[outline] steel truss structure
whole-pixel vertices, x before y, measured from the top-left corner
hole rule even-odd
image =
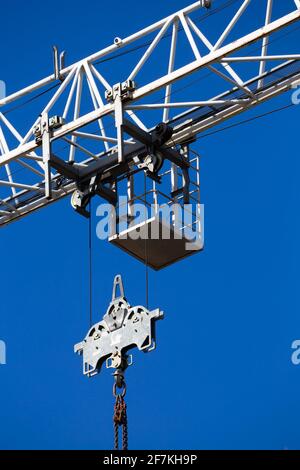
[[[183,163],[176,158],[176,145],[192,141],[196,135],[226,120],[290,89],[300,80],[300,51],[284,51],[285,40],[279,42],[280,36],[289,32],[292,25],[300,20],[300,0],[238,0],[227,2],[227,8],[221,8],[224,2],[201,0],[126,38],[115,38],[113,44],[69,66],[64,66],[55,53],[55,69],[52,75],[0,100],[0,225],[4,225],[70,194],[76,187],[76,178],[93,176],[89,169],[104,166],[109,175],[111,165],[121,167],[119,174],[136,166],[135,157],[143,146],[150,147],[156,125],[161,122],[173,127],[173,135],[160,149],[164,157],[180,167]],[[22,126],[17,126],[12,111],[22,106]],[[101,195],[111,197],[108,187],[103,186]],[[208,77],[208,86],[200,81]],[[180,101],[180,95],[190,97]]]

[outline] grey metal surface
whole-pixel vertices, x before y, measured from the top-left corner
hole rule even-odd
[[[139,129],[138,136],[150,132],[159,121],[168,124],[175,129],[172,138],[165,147],[173,147],[191,140],[201,133],[297,86],[300,76],[300,54],[295,53],[291,45],[299,46],[299,28],[290,29],[292,24],[300,21],[300,0],[283,1],[277,0],[260,1],[240,0],[242,6],[236,11],[236,2],[225,2],[224,8],[208,0],[200,0],[127,37],[116,37],[112,44],[68,66],[64,66],[64,56],[54,49],[54,73],[0,100],[0,147],[2,174],[0,182],[0,227],[64,198],[77,188],[73,177],[76,164],[89,173],[97,161],[117,159],[118,166],[123,167],[127,146],[141,145],[128,131],[134,123]],[[46,115],[59,118],[60,122],[49,122],[50,128],[42,140],[34,134],[41,131],[42,117]],[[14,108],[24,108],[23,119],[11,117]],[[102,186],[99,195],[105,198],[113,196]],[[84,209],[82,201],[75,197],[75,208]],[[209,6],[213,9],[199,17],[199,10]],[[52,154],[59,156],[60,165],[53,164]],[[155,55],[159,48],[162,59],[158,64]],[[292,33],[289,42],[278,39]],[[118,59],[114,64],[113,73],[108,61]],[[41,102],[39,98],[49,93],[49,99]],[[140,47],[145,40],[145,50],[141,56]],[[162,93],[161,102],[157,102],[158,90]],[[135,53],[133,60],[128,60],[128,53]],[[184,47],[187,54],[177,54]],[[49,149],[51,156],[51,172],[49,166]],[[199,87],[195,85],[198,81],[205,80]],[[24,107],[29,100],[31,104],[29,109]],[[148,73],[152,63],[151,78]],[[188,96],[184,91],[190,86]],[[126,134],[123,143],[122,130]],[[131,121],[127,126],[125,117]]]
[[[84,340],[74,346],[74,352],[83,356],[83,373],[90,377],[100,372],[102,365],[106,361],[106,367],[121,368],[125,357],[127,362],[126,352],[135,347],[142,351],[149,351],[155,348],[155,321],[163,318],[163,312],[158,308],[151,311],[142,306],[138,306],[132,307],[125,298],[122,280],[120,274],[114,278],[114,284],[112,300],[102,321],[95,324],[91,327]],[[117,288],[119,288],[120,292],[117,296]]]
[[[156,271],[164,268],[180,260],[197,253],[203,250],[203,240],[198,240],[193,243],[193,249],[186,248],[191,245],[190,240],[170,226],[166,226],[161,220],[153,218],[149,218],[142,226],[138,225],[130,228],[120,234],[115,234],[109,238],[109,242],[114,245],[123,250],[140,261],[149,266]],[[146,240],[138,236],[144,229],[148,235]],[[169,238],[163,238],[163,232],[169,229]],[[158,233],[157,239],[151,237],[151,233]]]

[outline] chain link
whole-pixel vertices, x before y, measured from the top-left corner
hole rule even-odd
[[[127,407],[124,398],[122,394],[117,394],[114,407],[114,414],[113,418],[114,426],[114,440],[115,450],[119,450],[119,428],[122,427],[122,450],[128,450],[128,428],[127,411]]]
[[[118,423],[114,422],[114,449],[117,450],[119,449],[119,427]]]
[[[125,421],[123,425],[122,434],[122,442],[123,450],[128,450],[128,425],[127,410],[125,410]]]

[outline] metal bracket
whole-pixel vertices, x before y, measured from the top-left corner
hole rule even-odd
[[[45,176],[45,197],[50,200],[52,197],[51,166],[50,168],[51,149],[50,132],[48,114],[44,113],[41,118],[40,128],[41,132],[42,146],[42,151],[44,168]]]
[[[114,281],[112,299],[103,320],[95,324],[91,327],[84,340],[74,346],[74,352],[83,355],[83,373],[90,377],[100,372],[103,363],[106,362],[106,367],[124,370],[132,363],[132,358],[127,355],[128,350],[136,347],[140,350],[146,352],[155,349],[155,321],[163,318],[163,313],[159,308],[151,311],[142,306],[131,307],[125,298],[122,280],[119,274]],[[118,287],[121,295],[116,295]]]
[[[111,204],[115,206],[117,203],[117,196],[116,192],[98,182],[96,177],[94,175],[87,184],[83,185],[78,184],[76,190],[72,193],[71,200],[71,205],[75,211],[87,218],[89,218],[90,214],[87,207],[91,199],[96,195],[101,196]]]
[[[123,122],[124,118],[123,105],[121,94],[121,84],[119,88],[119,93],[116,95],[115,100],[115,125],[117,130],[117,134],[118,156],[118,163],[122,163],[124,160],[124,149],[123,128]]]
[[[154,154],[158,154],[164,158],[169,160],[175,164],[180,167],[189,167],[189,163],[180,153],[165,145],[169,140],[173,133],[173,129],[169,126],[164,123],[158,124],[154,130],[150,134],[126,119],[124,119],[123,127],[124,131],[139,142],[145,145],[148,151],[147,153]]]
[[[59,55],[57,46],[53,46],[53,54],[54,68],[54,72],[55,80],[59,80],[63,82],[64,78],[61,74],[61,69],[62,71],[65,67],[65,59],[66,51],[62,51]]]
[[[185,204],[189,204],[190,200],[190,180],[189,169],[188,167],[184,167],[181,169],[182,173],[182,187],[178,188],[171,192],[171,196],[174,197],[178,196],[179,194],[183,194],[184,205]],[[181,155],[185,158],[188,163],[189,161],[189,145],[184,143],[181,147]]]
[[[114,102],[115,108],[115,124],[117,131],[118,158],[118,162],[121,163],[124,161],[124,150],[123,127],[124,114],[123,107],[123,102],[127,100],[131,99],[133,91],[135,90],[135,82],[131,80],[124,81],[126,82],[115,84],[112,89],[106,91],[105,96],[108,102]]]
[[[127,354],[122,356],[120,352],[116,351],[113,355],[106,360],[106,368],[111,368],[118,369],[124,371],[125,371],[125,369],[133,364],[133,358],[131,354],[127,356]]]
[[[64,124],[65,124],[65,120],[60,116],[55,115],[49,118],[48,119],[48,124],[47,122],[45,126],[44,123],[46,119],[46,114],[48,113],[45,113],[44,117],[44,121],[42,124],[42,117],[39,123],[34,127],[33,132],[33,133],[35,137],[36,143],[40,143],[42,140],[42,135],[45,129],[49,129],[48,130],[50,134],[54,129],[58,129],[60,127]]]
[[[125,298],[125,293],[123,283],[121,276],[122,275],[117,275],[114,280],[113,287],[112,297],[112,301],[114,301],[120,298]],[[119,289],[121,295],[117,296],[117,289]]]
[[[114,102],[117,96],[118,96],[124,101],[128,100],[132,98],[132,94],[136,88],[136,83],[132,80],[128,80],[122,83],[118,83],[113,86],[112,89],[106,90],[105,95],[106,100],[110,102]]]
[[[51,169],[51,139],[52,131],[60,127],[64,124],[64,119],[59,116],[52,116],[50,119],[47,112],[46,112],[41,115],[40,122],[34,127],[33,132],[35,139],[38,144],[42,143],[42,152],[44,168],[45,176],[45,196],[48,200],[52,199],[52,192]]]
[[[173,129],[162,122],[153,131],[148,133],[126,119],[122,117],[119,123],[119,132],[118,137],[122,143],[119,144],[118,152],[108,156],[104,156],[100,159],[92,162],[86,167],[77,164],[64,161],[53,154],[51,156],[51,166],[56,169],[59,173],[67,178],[72,180],[76,183],[77,189],[73,195],[71,203],[74,209],[84,216],[88,217],[89,215],[86,209],[88,203],[93,196],[97,194],[101,196],[113,205],[117,204],[117,193],[112,188],[117,178],[121,175],[127,175],[130,171],[130,165],[134,164],[140,169],[144,169],[148,177],[160,183],[158,173],[163,164],[165,158],[179,167],[183,169],[189,168],[189,162],[182,154],[166,145],[172,135]],[[123,132],[124,131],[134,138],[137,142],[133,145],[123,146]],[[37,128],[36,138],[40,138],[40,128]]]

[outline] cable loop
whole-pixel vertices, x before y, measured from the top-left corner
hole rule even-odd
[[[117,383],[114,383],[113,388],[113,394],[116,399],[119,396],[123,398],[125,397],[126,393],[126,384],[123,380],[122,386],[121,387],[117,386]],[[120,392],[117,391],[117,387],[118,389],[122,389],[122,391]]]

